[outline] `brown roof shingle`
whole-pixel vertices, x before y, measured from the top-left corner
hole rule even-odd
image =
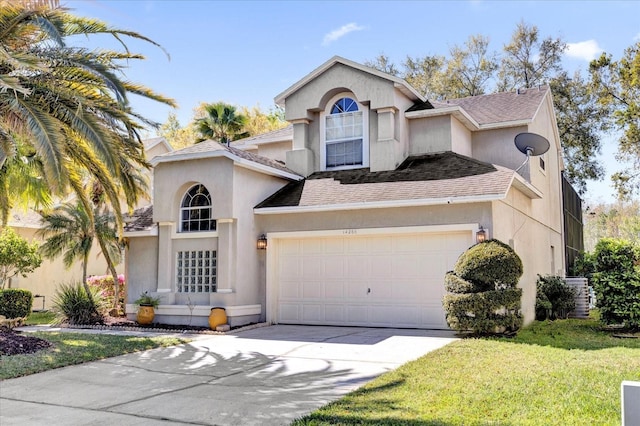
[[[126,223],[124,229],[125,232],[129,232],[146,231],[152,229],[155,225],[153,221],[153,206],[151,205],[149,206],[143,207],[135,210],[131,215],[125,215],[125,221]]]
[[[257,209],[264,208],[343,205],[392,201],[420,200],[499,195],[506,194],[513,178],[514,171],[502,167],[486,163],[451,152],[409,157],[395,170],[390,171],[372,172],[368,169],[345,170],[314,173],[304,180],[290,183],[280,190],[256,206]]]
[[[463,109],[480,125],[513,121],[532,119],[538,110],[545,96],[549,91],[549,86],[542,86],[538,88],[520,89],[515,92],[507,92],[476,96],[457,99],[451,99],[443,102],[437,101],[432,101],[433,106],[437,109],[454,106],[459,106]]]

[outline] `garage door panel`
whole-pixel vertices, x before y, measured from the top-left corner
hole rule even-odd
[[[369,320],[368,315],[368,306],[348,304],[346,305],[347,319],[347,323],[351,325],[364,325],[368,324]]]
[[[295,323],[300,321],[300,317],[299,312],[301,308],[300,304],[295,303],[291,303],[281,302],[279,308],[279,315],[280,321],[285,322],[291,322]]]
[[[343,300],[345,296],[345,285],[344,281],[340,280],[338,281],[324,281],[325,298],[329,300],[334,299]]]
[[[371,259],[370,266],[370,276],[372,280],[384,280],[388,281],[392,276],[392,257],[385,255],[373,255],[369,258]]]
[[[446,233],[422,233],[402,235],[352,235],[311,238],[277,239],[277,321],[284,323],[326,324],[339,325],[426,328],[447,328],[442,303],[445,273],[452,268],[458,257],[470,244],[471,232]]]
[[[347,317],[345,311],[345,306],[338,304],[326,304],[325,307],[325,320],[328,324],[330,322],[336,324],[342,324],[347,321]]]
[[[293,279],[300,279],[301,277],[302,266],[300,262],[300,258],[296,256],[283,256],[281,262],[280,260],[279,273],[280,279],[288,280]]]
[[[324,322],[325,318],[324,317],[324,306],[321,304],[302,304],[302,321],[308,323],[315,323],[319,324]]]
[[[306,256],[299,260],[302,265],[300,277],[301,280],[311,280],[324,275],[323,264],[319,262],[313,257],[308,257]]]
[[[324,299],[325,295],[323,282],[319,281],[304,281],[299,284],[302,288],[302,297],[305,299]]]
[[[282,281],[280,287],[280,297],[282,300],[289,299],[297,299],[301,297],[299,286],[300,282],[296,280],[297,281]]]
[[[323,270],[317,275],[331,279],[343,279],[345,275],[345,258],[341,255],[330,254],[320,258],[317,257],[308,259],[322,266]]]
[[[344,275],[346,279],[354,281],[363,281],[367,280],[370,273],[370,260],[364,255],[357,254],[359,255],[353,255],[349,257],[344,258],[345,271]]]
[[[323,238],[322,240],[324,245],[323,246],[324,253],[335,254],[343,254],[345,250],[345,242],[343,239],[329,238]]]

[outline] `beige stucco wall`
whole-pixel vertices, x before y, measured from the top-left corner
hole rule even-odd
[[[133,237],[128,239],[128,246],[125,255],[129,260],[125,262],[125,276],[128,282],[128,301],[136,300],[144,292],[152,292],[156,291],[158,274],[158,240],[156,236],[146,236],[144,237]]]
[[[403,113],[414,103],[394,86],[394,82],[342,64],[336,64],[286,98],[286,119],[294,123],[293,149],[286,157],[286,163],[288,167],[305,176],[322,169],[321,140],[320,122],[327,105],[340,93],[349,93],[368,110],[368,146],[369,156],[365,161],[373,171],[382,170],[391,170],[398,166],[407,156],[409,135],[408,122]]]
[[[482,161],[503,166],[513,170],[517,169],[527,157],[519,151],[515,146],[514,141],[515,136],[519,133],[529,131],[525,125],[518,127],[512,127],[472,132],[472,157]],[[529,170],[527,165],[519,172],[525,179],[529,179]]]
[[[262,156],[286,163],[286,152],[292,149],[292,141],[285,141],[283,142],[278,142],[274,143],[262,144],[258,145],[257,154]]]
[[[79,260],[69,269],[65,268],[61,256],[52,260],[44,259],[42,265],[37,269],[25,277],[19,276],[13,278],[11,284],[12,288],[21,288],[29,290],[35,295],[45,295],[45,309],[51,309],[53,305],[52,303],[56,290],[60,284],[67,284],[80,282],[82,278],[82,266]],[[98,246],[95,243],[90,255],[87,270],[88,276],[95,275],[104,275],[108,273],[107,268]],[[41,244],[43,240],[36,235],[37,229],[31,228],[21,228],[13,227],[17,234],[29,241],[35,241]],[[34,309],[42,309],[42,299],[38,298],[34,300]],[[117,273],[124,273],[124,262],[116,267]]]
[[[413,226],[460,224],[478,223],[486,227],[491,227],[491,205],[488,201],[480,203],[472,203],[414,207],[363,209],[310,213],[270,214],[266,215],[260,214],[255,217],[260,230],[270,232],[329,230]]]
[[[532,200],[525,196],[519,191],[512,188],[505,200],[493,202],[494,225],[490,232],[490,236],[508,244],[513,248],[523,261],[524,272],[519,284],[523,291],[523,313],[526,323],[533,321],[535,314],[535,299],[537,275],[556,274],[561,273],[564,257],[562,253],[563,241],[561,230],[552,227],[540,221],[533,215],[535,209],[534,205],[542,200]]]
[[[234,164],[232,160],[222,157],[159,164],[155,170],[154,221],[159,223],[157,237],[131,237],[128,271],[130,275],[131,289],[138,291],[129,297],[129,304],[144,290],[161,297],[161,305],[185,308],[175,317],[159,315],[159,321],[185,322],[186,305],[196,305],[192,324],[207,324],[203,314],[208,315],[208,308],[214,306],[227,307],[257,305],[264,299],[264,289],[258,285],[264,262],[260,257],[265,255],[256,249],[256,241],[261,232],[254,223],[253,207],[286,184],[287,180],[269,175]],[[176,293],[176,252],[188,250],[215,250],[217,257],[217,293]],[[180,204],[185,193],[191,186],[198,183],[205,185],[209,191],[212,199],[213,218],[217,219],[217,230],[209,232],[179,233],[179,218]],[[157,279],[149,290],[148,285],[154,268]],[[156,259],[147,259],[149,253]]]

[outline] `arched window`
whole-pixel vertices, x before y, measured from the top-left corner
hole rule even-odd
[[[205,186],[198,184],[190,188],[185,195],[181,204],[180,218],[181,232],[216,231],[216,222],[212,217],[212,209],[211,196]]]
[[[324,146],[323,157],[325,169],[346,168],[352,168],[366,166],[368,162],[366,158],[367,148],[366,139],[366,120],[365,109],[357,101],[350,97],[345,96],[332,103],[324,116]]]

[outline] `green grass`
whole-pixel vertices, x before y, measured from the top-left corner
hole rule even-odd
[[[415,425],[620,425],[620,385],[622,380],[640,380],[640,339],[618,339],[601,330],[595,320],[564,320],[552,322],[537,322],[522,330],[514,339],[466,339],[455,342],[378,378],[362,388],[293,423],[299,425],[348,424],[369,425],[380,424]]]
[[[48,311],[41,311],[39,312],[33,312],[30,314],[25,322],[25,325],[40,325],[49,324],[53,323],[56,318],[55,313]]]
[[[0,356],[0,380],[32,374],[52,369],[116,356],[128,353],[150,349],[162,346],[171,346],[187,342],[187,339],[156,337],[135,337],[99,334],[64,333],[54,332],[38,332],[28,334],[54,343],[51,348],[27,355]]]

